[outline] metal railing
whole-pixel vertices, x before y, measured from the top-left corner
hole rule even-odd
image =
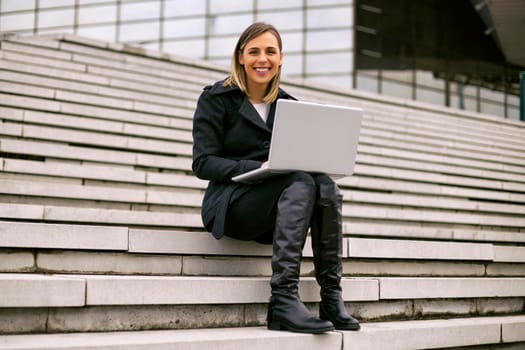
[[[520,72],[520,119],[521,121],[525,121],[525,70],[524,72]]]

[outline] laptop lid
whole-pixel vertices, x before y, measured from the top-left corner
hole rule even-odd
[[[343,106],[339,106],[309,102],[281,99],[277,101],[269,158],[269,169],[278,170],[298,170],[310,172],[320,172],[336,176],[347,176],[353,173],[362,118],[362,109]]]

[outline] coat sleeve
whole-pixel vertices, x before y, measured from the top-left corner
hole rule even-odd
[[[193,159],[192,168],[195,175],[202,179],[220,182],[224,182],[231,181],[232,177],[250,170],[260,167],[262,163],[258,161],[250,160],[235,160],[224,157],[225,122],[230,112],[225,106],[221,96],[210,94],[206,89],[199,98],[193,120]]]

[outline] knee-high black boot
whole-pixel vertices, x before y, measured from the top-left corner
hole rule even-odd
[[[360,328],[359,322],[348,314],[343,302],[341,284],[342,272],[342,197],[336,184],[331,181],[319,184],[318,199],[314,209],[311,225],[311,232],[316,278],[321,288],[321,301],[319,307],[320,318],[331,321],[338,330],[356,330]]]
[[[298,293],[298,286],[302,253],[315,199],[315,184],[310,177],[311,183],[303,182],[292,182],[282,193],[277,203],[278,209],[276,224],[273,241],[272,270],[271,284],[272,294],[267,315],[268,328],[274,330],[285,330],[304,333],[321,333],[334,330],[332,323],[315,317],[306,307],[300,299]]]

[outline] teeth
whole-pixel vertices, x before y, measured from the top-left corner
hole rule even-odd
[[[270,69],[268,68],[255,68],[255,70],[259,72],[267,71]]]

